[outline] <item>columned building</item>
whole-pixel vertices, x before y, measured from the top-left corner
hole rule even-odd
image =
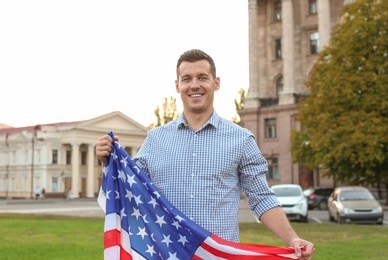
[[[0,128],[0,198],[33,198],[35,188],[44,188],[48,197],[65,197],[71,192],[75,198],[93,198],[97,196],[101,185],[102,166],[95,154],[95,143],[99,137],[111,131],[120,137],[120,143],[131,156],[135,155],[145,139],[149,129],[133,120],[120,112],[113,112],[93,119],[82,121],[61,123],[45,124],[16,128]]]
[[[308,94],[304,83],[308,78],[318,54],[329,42],[333,29],[340,21],[339,13],[343,6],[353,1],[342,0],[248,0],[249,24],[249,87],[243,110],[239,111],[242,126],[252,131],[255,136],[259,147],[269,164],[268,180],[270,185],[281,183],[298,183],[304,188],[315,186],[328,187],[333,186],[333,181],[322,178],[318,170],[308,169],[303,162],[293,163],[291,148],[290,134],[293,129],[300,129],[300,124],[296,119],[297,111],[296,107],[300,98]]]

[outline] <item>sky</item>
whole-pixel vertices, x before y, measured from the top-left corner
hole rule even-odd
[[[247,90],[249,82],[248,39],[248,0],[139,0],[113,1],[91,0],[14,0],[0,2],[0,123],[16,127],[91,119],[115,111],[120,111],[129,117],[146,126],[155,121],[154,109],[163,103],[163,98],[172,96],[177,99],[178,109],[182,109],[181,100],[175,89],[175,74],[176,61],[184,51],[195,48],[200,49],[211,55],[214,59],[221,82],[221,87],[215,96],[215,109],[222,116],[230,120],[235,114],[234,99],[241,88]]]

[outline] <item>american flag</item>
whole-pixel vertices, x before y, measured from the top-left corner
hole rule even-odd
[[[148,259],[183,260],[192,259],[196,260],[205,259],[296,259],[294,248],[229,242],[204,229],[183,214],[161,195],[145,173],[130,157],[116,140],[112,146],[112,151],[104,166],[102,184],[99,195],[98,202],[105,213],[104,238],[104,260]],[[110,137],[114,137],[113,132],[109,132]]]

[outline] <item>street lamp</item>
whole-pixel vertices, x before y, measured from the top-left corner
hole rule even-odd
[[[30,196],[32,200],[34,197],[33,190],[34,192],[33,184],[34,186],[34,159],[35,141],[37,134],[37,130],[40,129],[39,125],[35,125],[37,126],[34,126],[33,131],[31,142],[32,155],[31,160],[31,185]],[[37,140],[41,141],[45,140],[43,138],[38,138]]]

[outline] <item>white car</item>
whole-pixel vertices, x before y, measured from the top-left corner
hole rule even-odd
[[[278,185],[273,185],[271,188],[274,192],[278,200],[281,204],[283,209],[287,216],[290,221],[294,220],[308,223],[308,203],[306,198],[300,185],[296,184],[280,184]]]

